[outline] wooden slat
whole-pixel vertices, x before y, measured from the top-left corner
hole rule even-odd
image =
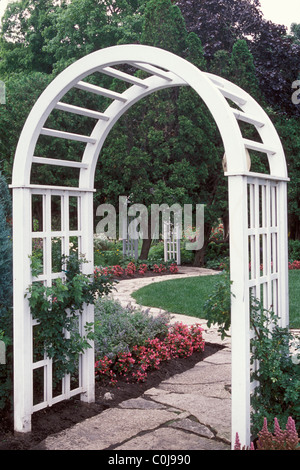
[[[62,166],[76,168],[82,168],[87,169],[89,164],[85,164],[81,162],[66,160],[56,159],[52,158],[40,157],[35,156],[31,159],[33,163],[44,164],[58,166]]]
[[[124,102],[128,101],[122,95],[118,93],[95,85],[80,81],[75,86],[76,88],[89,92],[116,100],[123,102]]]
[[[272,148],[266,147],[265,144],[253,141],[247,139],[243,139],[244,144],[247,149],[253,150],[270,154],[274,155],[276,152],[276,150]]]
[[[95,144],[96,143],[96,139],[91,138],[90,136],[86,136],[68,132],[52,129],[46,128],[42,128],[41,133],[41,134],[49,136],[54,137],[84,142]]]
[[[172,82],[172,78],[166,74],[168,74],[168,72],[164,72],[164,71],[158,68],[151,65],[138,62],[133,62],[132,64],[141,70],[145,71],[153,75],[157,76],[166,80],[170,82]]]
[[[96,111],[83,108],[72,105],[66,103],[58,102],[56,106],[55,107],[56,109],[88,117],[95,118],[95,119],[108,121],[109,117],[102,113]]]
[[[243,105],[247,103],[247,100],[244,98],[236,94],[222,86],[223,87],[221,87],[217,85],[217,87],[223,95],[225,97],[232,100],[240,105]]]
[[[115,69],[111,67],[105,67],[100,69],[105,74],[132,84],[135,85],[139,86],[145,89],[149,88],[148,87],[144,82],[143,80],[136,77],[132,76],[131,75]]]
[[[237,119],[254,125],[260,128],[264,126],[265,124],[247,113],[244,113],[238,110],[234,109],[232,109],[233,112],[236,118]]]

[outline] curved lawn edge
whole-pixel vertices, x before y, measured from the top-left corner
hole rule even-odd
[[[185,315],[204,319],[203,306],[211,293],[216,283],[222,274],[216,275],[206,275],[168,280],[164,280],[147,285],[133,292],[131,295],[139,305],[147,307],[159,308],[172,313]]]
[[[215,284],[223,273],[218,274],[208,275],[194,276],[171,280],[164,280],[150,284],[139,289],[131,294],[138,304],[147,307],[160,308],[175,314],[180,314],[203,319],[203,306],[212,291]],[[299,308],[300,302],[300,270],[290,270],[289,274],[290,328],[295,329],[300,329],[300,312]]]

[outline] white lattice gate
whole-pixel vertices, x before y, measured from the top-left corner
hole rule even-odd
[[[22,286],[14,289],[15,323],[23,325],[23,327],[14,329],[15,334],[14,339],[15,346],[14,360],[20,373],[16,376],[14,385],[16,426],[23,431],[30,429],[30,414],[41,409],[80,393],[82,400],[90,402],[94,400],[94,376],[93,372],[94,358],[93,348],[87,350],[85,354],[80,355],[76,374],[72,378],[68,373],[57,387],[53,388],[53,369],[55,365],[46,355],[40,356],[35,349],[35,331],[39,324],[30,314],[28,302],[24,294],[32,282],[41,282],[46,286],[50,288],[57,277],[64,278],[64,274],[57,262],[63,254],[68,256],[73,249],[84,254],[89,263],[84,263],[82,270],[87,274],[92,273],[93,265],[93,228],[91,214],[88,209],[93,202],[93,193],[75,190],[42,187],[38,188],[19,188],[14,190],[14,231],[13,235],[15,244],[14,257],[15,267],[20,263],[20,259],[24,259],[26,267],[15,279],[15,286],[18,281]],[[38,250],[41,254],[42,268],[42,273],[35,278],[31,278],[29,254],[37,254]],[[93,322],[93,306],[86,306],[82,314],[78,316],[78,332],[83,335],[85,322]],[[23,395],[27,401],[27,408],[30,412],[29,416],[23,416],[24,404],[22,400]],[[39,221],[32,221],[32,217],[38,209],[39,213]],[[21,231],[25,228],[30,234],[29,238],[23,237]],[[57,217],[54,224],[53,212],[54,203]],[[18,415],[21,419],[17,422]]]
[[[175,225],[170,222],[164,222],[163,232],[164,234],[164,261],[172,261],[172,260],[176,262],[178,266],[181,264],[181,250],[180,252],[181,244],[180,229],[179,225]]]

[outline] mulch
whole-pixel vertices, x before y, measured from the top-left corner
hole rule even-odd
[[[75,397],[39,411],[32,415],[32,432],[23,434],[13,432],[13,421],[10,413],[0,413],[0,450],[33,450],[38,444],[49,436],[60,432],[73,426],[78,423],[101,413],[105,410],[109,408],[117,407],[120,402],[141,396],[146,390],[157,386],[163,381],[176,374],[186,371],[205,358],[217,352],[223,346],[207,343],[203,352],[197,352],[186,358],[174,359],[162,363],[159,370],[149,372],[145,383],[128,383],[123,377],[118,377],[118,381],[115,386],[105,385],[96,381],[95,402],[90,404],[82,403],[79,397]],[[104,396],[109,391],[112,399],[108,400]]]

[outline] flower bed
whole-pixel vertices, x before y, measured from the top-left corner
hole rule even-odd
[[[94,272],[95,276],[99,276],[103,275],[108,276],[110,275],[117,278],[124,277],[144,276],[147,273],[167,273],[174,274],[178,273],[178,267],[175,262],[169,263],[162,262],[158,263],[151,264],[147,263],[141,263],[130,261],[124,267],[120,265],[116,265],[104,267],[95,267]]]
[[[289,262],[288,266],[290,270],[293,270],[300,269],[300,261],[294,260],[293,262]]]
[[[296,270],[300,269],[300,261],[296,260],[292,261],[291,260],[288,264],[288,269],[291,270]],[[260,267],[260,271],[263,271],[263,264],[261,264]],[[251,263],[249,263],[249,271],[251,268]],[[272,268],[273,264],[271,261],[271,266]]]
[[[170,326],[167,334],[164,339],[154,338],[147,340],[144,345],[134,346],[130,352],[123,352],[119,354],[112,360],[106,356],[96,361],[95,366],[95,370],[96,378],[101,381],[108,382],[112,385],[116,385],[118,375],[126,377],[128,382],[145,382],[147,378],[147,372],[151,370],[157,370],[162,362],[177,358],[189,357],[195,352],[200,352],[204,350],[204,341],[202,335],[203,328],[199,325],[194,325],[190,327],[181,323]]]

